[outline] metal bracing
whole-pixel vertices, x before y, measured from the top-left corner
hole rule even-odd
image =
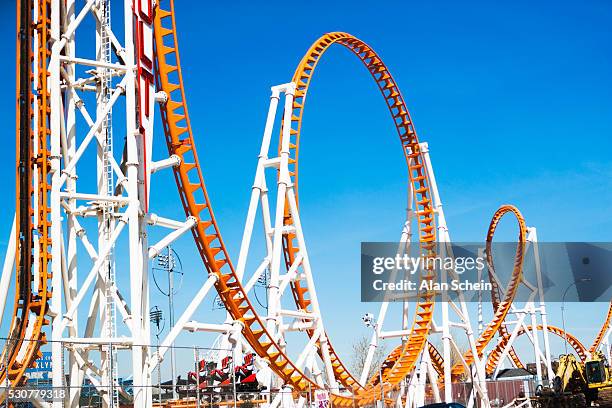
[[[401,92],[382,60],[367,44],[347,33],[328,33],[316,41],[300,63],[292,82],[273,88],[237,266],[234,270],[214,217],[198,160],[185,100],[172,1],[123,0],[122,19],[110,19],[110,0],[21,0],[19,55],[28,61],[20,64],[18,141],[21,145],[17,216],[0,280],[0,307],[2,311],[12,269],[16,266],[18,294],[9,336],[18,344],[3,351],[9,367],[0,374],[4,383],[16,386],[46,340],[42,328],[52,318],[53,387],[71,386],[66,401],[54,401],[53,406],[79,406],[80,387],[86,377],[98,389],[105,407],[118,407],[118,394],[127,395],[118,385],[118,351],[130,354],[129,369],[134,382],[133,407],[151,407],[151,373],[184,330],[221,333],[221,345],[233,352],[236,363],[248,346],[259,354],[262,366],[275,373],[274,386],[283,387],[271,406],[293,406],[291,392],[327,387],[336,406],[364,406],[378,399],[394,399],[396,405],[419,406],[424,402],[426,383],[431,384],[435,400],[449,400],[453,375],[468,374],[474,386],[469,406],[489,407],[484,375],[499,368],[505,359],[520,363],[512,347],[514,340],[525,333],[534,347],[540,383],[543,376],[539,362],[545,362],[549,380],[552,376],[547,331],[558,335],[563,331],[548,325],[538,268],[536,285],[523,280],[520,267],[513,272],[513,281],[494,303],[495,317],[475,335],[461,293],[455,302],[444,294],[439,325],[433,320],[435,294],[431,291],[411,299],[401,299],[401,326],[390,330],[383,329],[391,298],[383,302],[359,382],[347,371],[328,339],[321,314],[297,203],[298,147],[307,90],[319,59],[332,44],[341,44],[359,58],[371,74],[387,104],[399,136],[409,171],[408,208],[398,251],[406,251],[413,240],[413,221],[421,250],[441,241],[440,256],[451,255],[449,234],[426,143],[419,142]],[[162,250],[187,232],[192,232],[208,273],[201,287],[154,354],[150,348],[148,263]],[[150,175],[172,169],[186,214],[182,222],[154,214],[149,196],[155,180]],[[195,311],[214,287],[228,312],[223,325],[192,321]],[[527,229],[518,209],[505,205],[495,214],[486,240],[489,245],[500,217],[513,212],[520,225],[519,239],[538,256],[536,229]],[[402,344],[387,357],[377,378],[366,378],[377,346],[386,338],[401,338]],[[153,161],[154,102],[159,102],[169,154]],[[268,276],[268,311],[260,316],[248,296],[262,276]],[[264,256],[252,264],[249,254],[257,212],[261,208]],[[76,45],[91,26],[82,24],[89,17],[95,25],[96,57],[78,53]],[[281,99],[283,121],[278,153],[269,158],[272,131]],[[309,336],[293,361],[288,355],[287,333],[300,331]],[[513,303],[518,283],[523,282],[534,294],[522,308]],[[120,262],[128,277],[120,286],[115,275],[119,242],[127,254]],[[468,350],[460,350],[450,328],[461,328],[468,340]],[[149,230],[157,227],[171,229],[155,244],[148,243]],[[609,351],[609,316],[594,347],[603,342]],[[434,348],[428,337],[442,335],[442,354]],[[271,197],[265,174],[278,175]],[[589,353],[574,337],[572,343],[582,358]],[[486,349],[497,333],[501,340],[487,356]],[[454,272],[441,269],[435,279],[447,280]],[[296,308],[282,302],[290,291]],[[126,115],[112,115],[123,103]],[[432,280],[429,269],[420,276],[422,280]],[[424,250],[426,256],[435,256],[437,248]],[[409,318],[410,304],[415,308],[412,324]],[[524,255],[522,249],[516,255],[519,266]],[[458,362],[450,362],[454,351],[459,355]],[[517,318],[514,322],[505,321],[509,313]],[[489,275],[497,279],[491,261]]]
[[[51,133],[62,137],[51,139],[51,263],[53,295],[51,306],[52,324],[52,352],[54,361],[63,362],[64,345],[68,354],[68,371],[61,363],[53,364],[53,387],[64,386],[64,372],[68,373],[71,387],[66,403],[72,407],[78,406],[80,385],[86,376],[98,387],[105,407],[118,407],[117,347],[128,347],[131,352],[134,383],[134,407],[149,406],[149,358],[148,311],[147,283],[149,251],[146,240],[146,211],[149,193],[142,187],[148,176],[146,165],[151,153],[144,154],[146,144],[152,137],[152,109],[146,106],[147,115],[139,113],[144,110],[143,102],[153,103],[141,96],[144,87],[135,84],[143,75],[137,68],[145,52],[148,59],[153,60],[150,2],[137,1],[138,13],[134,14],[131,1],[125,0],[123,8],[124,44],[120,44],[111,27],[110,0],[91,0],[82,5],[70,1],[51,1],[51,37],[55,39],[48,64],[49,80]],[[128,242],[129,293],[127,297],[118,290],[115,275],[114,247],[120,239]],[[88,15],[93,16],[96,29],[96,56],[94,60],[77,55],[76,42],[84,29],[81,25]],[[84,246],[86,255],[94,262],[91,270],[79,279],[79,242]],[[148,32],[139,33],[138,40],[149,43],[136,52],[134,22],[144,19],[150,24]],[[125,157],[118,160],[113,148],[114,132],[126,137]],[[124,122],[113,121],[112,111],[119,98],[124,98],[126,113]],[[152,256],[184,231],[178,229],[152,248]],[[81,218],[97,216],[97,229],[89,232]],[[85,299],[89,299],[89,311],[85,324],[80,324],[80,310]],[[96,160],[92,162],[80,160],[89,151],[95,151]],[[117,328],[116,311],[121,313],[124,329]],[[92,180],[85,174],[95,174],[93,186],[76,180]],[[94,350],[101,356],[97,364],[90,355]],[[95,98],[85,95],[95,86]],[[129,332],[129,337],[116,337],[119,332]],[[78,201],[87,201],[87,207],[78,207]],[[55,401],[54,406],[63,406],[62,401]],[[119,51],[120,56],[114,55],[113,48]],[[88,76],[79,78],[84,70]],[[84,126],[76,126],[80,119]]]
[[[289,128],[284,126],[277,155],[270,156],[271,137],[280,100],[284,96],[283,118],[286,124],[291,120],[291,116],[295,84],[291,83],[273,87],[260,151],[236,270],[237,276],[244,277],[251,244],[253,240],[253,230],[258,211],[261,207],[265,253],[244,287],[247,292],[254,287],[260,276],[267,270],[271,273],[268,288],[268,311],[266,319],[266,328],[279,344],[286,345],[285,330],[293,330],[295,325],[304,324],[315,334],[311,336],[305,347],[300,350],[296,364],[300,369],[313,356],[317,354],[317,344],[321,346],[326,383],[333,391],[338,389],[330,355],[326,345],[327,340],[316,294],[315,286],[299,214],[292,181],[289,175]],[[282,298],[286,295],[288,287],[297,277],[298,272],[307,283],[312,307],[310,311],[298,310],[288,310],[282,306]],[[289,233],[295,234],[301,251],[283,275],[281,272],[281,259],[283,255],[283,240]],[[275,208],[270,207],[269,188],[266,184],[266,171],[279,172],[276,188]],[[287,226],[285,213],[286,205],[293,223]],[[293,323],[285,324],[285,318],[295,319]],[[280,403],[279,396],[272,405]]]
[[[471,352],[475,355],[480,355],[466,305],[462,293],[457,293],[457,302],[450,299],[447,292],[443,291],[440,305],[441,311],[441,324],[433,326],[438,328],[432,330],[432,335],[440,332],[442,340],[442,352],[444,376],[443,383],[439,385],[439,378],[435,376],[435,381],[430,380],[435,394],[440,398],[438,386],[443,385],[444,389],[443,401],[452,402],[452,391],[451,382],[453,369],[451,359],[452,348],[459,349],[451,336],[450,327],[459,327],[463,329]],[[432,197],[438,233],[439,257],[453,256],[450,244],[450,237],[432,166],[427,143],[422,142],[419,149],[423,155],[425,166],[425,172],[431,185]],[[382,303],[378,313],[377,326],[372,337],[366,360],[360,379],[361,384],[366,384],[376,348],[382,339],[396,337],[405,337],[411,333],[405,326],[408,304],[411,299],[404,300],[402,304],[402,327],[398,330],[383,329],[389,308],[389,303],[396,299],[388,299]],[[419,380],[405,388],[405,392],[416,392],[417,394],[405,397],[417,404],[421,402],[424,394],[425,377],[431,374],[431,361],[427,346],[421,353],[421,364],[414,368]],[[486,375],[483,363],[480,358],[474,362],[473,369],[465,362],[465,371],[471,374],[471,380],[474,384],[477,391],[476,395],[482,407],[487,407],[489,403],[485,383]],[[401,256],[409,250],[411,226],[415,214],[412,208],[412,195],[410,193],[407,210],[407,219],[403,228],[398,251]],[[447,282],[455,272],[441,268],[437,273],[440,282]]]
[[[527,277],[523,277],[522,283],[529,292],[527,300],[522,306],[519,302],[514,302],[510,307],[510,314],[514,315],[514,320],[505,322],[506,329],[510,334],[508,338],[502,339],[501,346],[501,356],[492,356],[494,360],[487,364],[493,370],[493,378],[497,378],[499,371],[513,351],[514,342],[520,334],[526,334],[533,348],[536,367],[536,381],[538,385],[544,384],[543,377],[542,364],[545,368],[547,381],[545,385],[550,386],[555,376],[552,366],[549,337],[549,332],[541,271],[536,228],[530,227],[527,234],[525,251],[532,251],[534,261],[535,285]],[[494,270],[490,271],[494,281],[500,282]],[[505,290],[500,286],[500,291],[503,298]],[[521,362],[511,361],[515,365]],[[542,345],[539,341],[544,340]]]

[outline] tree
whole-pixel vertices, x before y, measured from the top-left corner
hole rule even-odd
[[[352,356],[349,368],[358,379],[361,374],[365,365],[366,359],[370,345],[370,339],[366,336],[362,336],[352,345]],[[368,380],[374,375],[388,354],[386,345],[379,343],[374,354],[373,360],[368,373]]]

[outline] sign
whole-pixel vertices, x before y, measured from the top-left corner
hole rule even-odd
[[[27,369],[26,374],[29,379],[49,379],[52,368],[52,352],[43,352],[42,357],[36,360],[33,367]]]
[[[314,395],[315,408],[327,408],[329,405],[329,395],[328,391],[322,390],[315,390]]]

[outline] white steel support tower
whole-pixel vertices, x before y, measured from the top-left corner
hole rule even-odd
[[[52,0],[51,5],[51,34],[53,42],[49,64],[50,119],[51,137],[51,263],[53,296],[51,305],[52,325],[51,333],[53,366],[52,379],[54,387],[71,386],[67,401],[54,401],[54,407],[79,405],[80,387],[86,378],[98,389],[105,407],[118,407],[118,395],[125,392],[118,385],[117,352],[130,353],[132,360],[124,367],[133,378],[133,403],[136,408],[151,407],[151,363],[148,282],[149,260],[194,225],[193,220],[174,221],[151,215],[149,207],[152,171],[156,166],[152,160],[154,103],[156,98],[153,77],[153,4],[147,0],[113,1],[114,9],[123,11],[123,18],[111,18],[110,0],[89,0],[84,2]],[[172,230],[167,236],[150,248],[147,239],[147,228],[152,223]],[[87,47],[76,45],[89,39],[95,29],[96,46],[94,55],[87,54]],[[125,253],[117,265],[113,255],[119,242],[124,243]],[[125,279],[118,289],[115,268],[121,268]],[[118,106],[126,111],[113,121]],[[115,316],[117,311],[121,316],[121,326]]]
[[[501,355],[492,377],[497,379],[500,369],[504,368],[504,363],[508,360],[518,336],[523,333],[527,336],[533,350],[533,356],[536,368],[536,385],[552,386],[555,374],[552,368],[552,360],[549,339],[549,328],[545,302],[543,282],[541,272],[540,256],[538,247],[537,232],[535,227],[529,227],[525,251],[533,254],[535,277],[524,276],[522,282],[528,293],[526,301],[522,303],[514,302],[511,306],[509,315],[514,316],[513,320],[506,320],[505,324],[510,337],[501,349]],[[499,286],[503,286],[491,265],[488,266],[492,269],[493,279],[498,282]],[[545,383],[543,369],[544,368],[547,380]],[[511,365],[516,365],[513,361],[509,361]],[[535,282],[531,281],[535,278]]]
[[[431,339],[437,335],[441,335],[444,381],[444,393],[438,390],[438,376],[434,369],[430,354],[430,348],[426,346],[421,355],[421,362],[407,379],[402,391],[398,395],[398,405],[401,405],[401,396],[405,397],[405,407],[410,408],[424,405],[426,379],[428,378],[433,390],[434,397],[437,402],[453,402],[451,376],[453,362],[451,357],[453,353],[461,354],[465,352],[460,346],[458,334],[451,335],[451,328],[458,328],[462,330],[466,343],[473,355],[478,356],[475,332],[472,327],[466,303],[461,292],[456,293],[455,299],[450,299],[448,291],[443,291],[438,306],[441,310],[441,320],[438,325],[434,319],[431,330]],[[401,299],[402,327],[394,330],[385,329],[384,326],[390,305],[399,300],[388,298],[381,303],[377,319],[376,329],[372,336],[360,380],[362,384],[367,381],[376,350],[382,340],[392,338],[404,338],[409,335],[408,307],[410,299]],[[428,143],[422,141],[420,148],[424,158],[426,172],[432,191],[433,204],[436,217],[439,257],[453,257],[450,237],[429,153]],[[463,361],[464,368],[474,386],[474,392],[469,401],[470,407],[477,402],[481,408],[490,406],[485,382],[486,376],[483,359],[476,358],[472,366]],[[413,195],[410,187],[408,197],[407,218],[402,231],[398,250],[398,254],[410,253],[410,244],[415,213],[413,209]],[[454,271],[441,268],[438,272],[438,282],[447,282],[454,276]]]
[[[250,292],[267,269],[271,272],[268,290],[268,313],[266,319],[266,327],[270,334],[287,353],[287,346],[286,336],[288,332],[309,330],[314,333],[306,344],[298,350],[290,350],[299,354],[296,360],[297,367],[311,373],[321,387],[325,386],[338,393],[338,385],[335,378],[324,326],[320,310],[305,240],[300,219],[294,187],[289,174],[289,159],[290,127],[284,126],[280,143],[279,154],[269,154],[273,129],[280,100],[284,95],[284,103],[282,107],[283,119],[287,124],[291,119],[291,110],[295,89],[294,82],[273,87],[270,104],[256,170],[236,271],[243,283],[246,292]],[[283,298],[288,296],[290,284],[299,277],[307,283],[310,296],[311,311],[289,309]],[[260,208],[262,218],[264,255],[263,259],[256,259],[254,271],[246,275],[249,252],[253,239],[253,232],[257,213]],[[289,232],[295,233],[300,250],[295,260],[285,273],[281,272],[283,261],[283,236]],[[271,403],[271,407],[287,406],[291,390],[286,387]],[[266,173],[278,175],[275,198],[271,196],[266,180]],[[283,225],[286,204],[292,219],[292,225]],[[317,343],[320,343],[322,358],[317,355]],[[302,397],[297,403],[303,405],[306,400]],[[281,382],[272,386],[283,386]]]
[[[100,77],[97,87],[97,117],[105,116],[101,127],[96,137],[100,142],[98,146],[98,192],[100,196],[112,197],[114,193],[114,171],[112,167],[113,154],[112,109],[109,105],[113,83],[113,69],[106,67],[98,67]],[[104,294],[100,299],[102,313],[101,326],[106,338],[113,339],[116,335],[116,321],[115,317],[116,309],[112,293],[113,288],[116,284],[115,273],[114,248],[112,245],[108,250],[100,270],[105,275]],[[102,348],[102,362],[101,369],[103,394],[103,406],[117,407],[119,403],[118,396],[114,386],[118,376],[116,355],[113,344]],[[112,47],[110,38],[111,30],[111,0],[103,0],[98,3],[98,13],[100,18],[96,20],[97,59],[107,64],[112,64]],[[114,214],[117,208],[115,204],[109,201],[101,203],[101,212],[98,217],[98,246],[102,249],[109,245],[111,237],[115,224]]]
[[[402,326],[392,331],[384,326],[395,299],[385,299],[381,306],[359,382],[345,370],[329,341],[322,317],[290,167],[294,163],[291,140],[294,103],[298,99],[294,82],[273,87],[235,274],[221,240],[208,200],[197,202],[190,194],[204,189],[191,131],[176,124],[188,117],[185,102],[178,102],[175,92],[185,90],[165,77],[178,70],[177,44],[164,44],[172,31],[159,24],[157,57],[175,54],[176,61],[161,61],[158,79],[165,92],[157,92],[154,75],[154,0],[32,0],[34,14],[50,5],[50,54],[41,53],[48,61],[38,61],[39,53],[33,53],[33,66],[43,65],[49,99],[49,132],[42,126],[50,144],[50,181],[33,179],[32,186],[49,200],[50,218],[40,217],[28,234],[49,221],[50,240],[33,237],[33,271],[37,271],[40,252],[50,248],[50,262],[52,294],[48,314],[52,324],[40,323],[50,334],[53,388],[69,388],[65,400],[54,400],[52,407],[80,407],[81,389],[86,380],[96,388],[104,408],[119,408],[120,397],[136,408],[152,407],[151,377],[184,330],[219,333],[222,349],[217,356],[218,362],[231,352],[235,366],[248,344],[264,357],[256,360],[260,372],[270,373],[269,389],[283,388],[270,402],[270,407],[294,405],[291,383],[305,390],[299,378],[337,398],[371,398],[353,391],[370,387],[368,376],[377,346],[386,338],[411,339],[409,298],[399,299]],[[452,301],[445,292],[435,310],[441,317],[440,323],[427,319],[415,337],[441,335],[442,353],[438,355],[426,344],[414,369],[400,385],[404,370],[392,380],[400,391],[390,391],[380,371],[380,399],[396,398],[396,405],[412,408],[423,404],[427,383],[431,384],[436,401],[452,401],[451,377],[458,363],[474,385],[469,406],[489,407],[486,384],[486,352],[478,345],[461,292]],[[151,262],[180,237],[193,231],[206,251],[202,252],[209,273],[184,311],[172,316],[168,334],[153,348],[150,330],[149,274]],[[517,318],[501,360],[505,359],[518,333],[525,330],[535,346],[538,377],[541,381],[540,360],[546,362],[549,380],[552,376],[540,272],[527,306],[511,310]],[[157,215],[151,195],[159,175],[182,166],[198,170],[198,184],[182,182],[179,193],[192,200],[186,219],[176,220]],[[452,256],[449,234],[426,143],[415,143],[405,148],[413,164],[422,157],[436,219],[440,256]],[[194,313],[215,285],[229,312],[223,325],[192,321]],[[412,208],[420,205],[410,184],[407,215],[400,239],[399,252],[410,251],[412,224],[424,215]],[[261,322],[251,305],[239,307],[267,274],[267,311]],[[16,222],[0,280],[0,294],[7,294],[16,254]],[[164,104],[163,116],[168,140],[153,141],[155,102]],[[278,146],[270,146],[279,108],[284,124]],[[472,357],[468,362],[452,329],[461,329]],[[263,229],[258,246],[253,244],[255,226],[260,209]],[[119,384],[119,377],[132,377],[131,395]],[[194,163],[187,160],[175,145],[193,149]],[[533,228],[527,237],[537,257],[537,237]],[[165,144],[176,154],[154,151],[159,160],[153,160],[154,147]],[[539,345],[538,316],[544,331],[544,352]],[[302,343],[290,343],[298,331],[308,335]],[[455,272],[444,269],[437,271],[442,282]],[[39,122],[35,97],[32,122]],[[28,85],[38,91],[37,75]],[[209,218],[199,217],[204,207],[209,209]],[[38,155],[37,140],[28,152]],[[209,246],[211,238],[220,241],[218,248]],[[461,362],[452,362],[452,353],[459,353]],[[302,395],[296,404],[301,408],[307,403]],[[171,17],[170,12],[159,9],[159,16]],[[270,343],[255,343],[265,334]],[[6,296],[0,296],[0,310],[4,309]],[[286,245],[290,238],[293,244],[290,257]],[[293,375],[281,370],[290,363]],[[201,232],[214,225],[214,234]],[[275,364],[276,378],[267,364]],[[252,254],[256,249],[264,254],[260,257]],[[253,330],[253,321],[262,329]],[[437,384],[444,384],[443,394]]]

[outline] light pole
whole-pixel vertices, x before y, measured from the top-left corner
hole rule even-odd
[[[156,344],[157,353],[159,354],[159,336],[163,329],[162,325],[160,329],[160,324],[163,320],[162,310],[161,310],[156,306],[150,310],[150,321],[155,324],[157,329],[156,338],[157,339]],[[161,381],[161,364],[158,364],[158,396],[160,405],[162,400]]]
[[[367,313],[362,317],[363,323],[364,321],[365,326],[373,329],[375,334],[378,335],[378,324],[373,314]],[[378,365],[379,381],[381,389],[381,396],[380,394],[381,402],[381,407],[385,408],[384,407],[385,402],[384,393],[383,381],[382,370],[382,362]]]
[[[159,254],[157,257],[157,264],[160,268],[152,268],[164,271],[167,275],[168,283],[167,292],[161,289],[155,277],[155,273],[153,273],[154,282],[160,292],[164,295],[168,297],[169,321],[170,326],[174,327],[175,323],[174,318],[174,297],[182,285],[182,278],[183,274],[181,261],[176,252],[168,244],[166,254]],[[178,399],[176,388],[176,359],[174,346],[170,348],[170,360],[172,380],[172,391],[173,399]],[[174,275],[176,273],[180,274],[181,278],[179,288],[175,288]]]
[[[565,323],[564,312],[565,306],[565,298],[570,288],[578,284],[579,283],[586,282],[590,282],[591,278],[586,277],[588,278],[581,278],[576,280],[569,285],[567,287],[564,292],[562,299],[561,311],[562,319],[562,324],[564,333],[565,353],[567,356],[568,352],[568,344],[567,333]]]

